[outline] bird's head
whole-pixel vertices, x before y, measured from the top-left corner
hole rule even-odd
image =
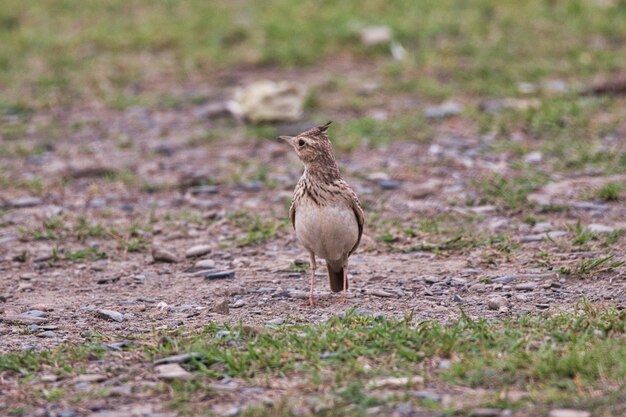
[[[328,128],[332,122],[330,121],[325,124],[318,126],[301,133],[296,136],[281,136],[277,138],[288,142],[294,148],[299,158],[307,167],[313,164],[325,164],[332,163],[334,166],[334,159],[332,145],[326,133]]]

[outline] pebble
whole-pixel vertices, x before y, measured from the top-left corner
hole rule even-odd
[[[391,190],[396,189],[400,187],[402,183],[400,181],[394,180],[380,180],[378,183],[379,187],[384,190]]]
[[[78,415],[76,411],[72,409],[65,409],[67,410],[62,410],[58,415],[58,417],[75,417]]]
[[[543,158],[543,154],[538,151],[534,151],[529,153],[524,156],[524,161],[527,163],[531,164],[535,164],[541,162]]]
[[[536,289],[538,285],[537,283],[533,282],[528,282],[524,283],[516,284],[514,288],[519,291],[532,291]]]
[[[616,230],[614,227],[601,224],[593,223],[588,226],[588,230],[591,232],[596,233],[611,233],[615,231]]]
[[[536,304],[535,306],[540,309],[544,310],[545,309],[549,309],[550,305],[549,304],[539,303],[541,304]]]
[[[205,274],[204,277],[205,279],[210,280],[228,279],[236,277],[235,276],[235,272],[236,271],[232,270],[231,271],[211,272]]]
[[[609,205],[590,202],[575,202],[571,204],[571,207],[578,209],[585,210],[594,210],[601,211],[608,210],[608,206]]]
[[[74,378],[73,382],[77,384],[80,383],[90,383],[101,382],[107,379],[108,378],[104,375],[100,374],[83,374]]]
[[[184,379],[188,379],[193,375],[187,371],[183,368],[177,363],[169,363],[155,366],[155,370],[159,379],[167,380]]]
[[[240,308],[244,306],[246,304],[244,300],[240,299],[237,299],[231,306],[231,308]]]
[[[202,256],[207,254],[211,252],[212,248],[210,245],[197,245],[193,246],[186,251],[185,256],[189,258],[192,257]]]
[[[224,299],[217,303],[212,307],[212,311],[223,315],[228,315],[229,313],[229,300],[228,298],[224,298]]]
[[[471,291],[482,293],[486,291],[486,285],[483,283],[477,283],[470,286],[469,289]]]
[[[57,336],[55,332],[51,331],[45,331],[43,332],[38,334],[35,336],[42,338],[54,338]]]
[[[122,322],[124,319],[124,315],[116,311],[111,310],[101,309],[96,312],[98,317],[118,322]]]
[[[364,294],[387,298],[392,297],[397,297],[396,294],[391,293],[381,289],[366,289]]]
[[[199,271],[200,270],[206,270],[215,268],[216,264],[214,260],[210,259],[205,259],[203,260],[197,261],[194,266],[195,269]]]
[[[373,46],[390,43],[392,39],[392,31],[390,27],[386,26],[369,26],[364,28],[360,32],[361,42],[366,46]]]
[[[591,413],[587,411],[583,410],[567,409],[554,409],[549,412],[549,417],[591,417]]]
[[[201,357],[200,353],[194,352],[185,353],[176,355],[169,356],[155,361],[154,364],[156,366],[160,365],[178,363],[182,363],[190,361]]]
[[[424,116],[427,118],[442,118],[457,115],[461,113],[464,107],[459,103],[454,101],[447,101],[440,105],[427,107],[424,111]]]
[[[564,231],[550,231],[552,232],[534,234],[522,236],[520,239],[520,242],[525,243],[533,242],[537,242],[549,239],[554,239],[566,236],[568,232]]]
[[[155,262],[178,263],[178,259],[176,255],[171,252],[159,247],[153,247],[152,252],[152,257]]]
[[[549,222],[539,222],[534,225],[531,230],[534,234],[544,233],[550,231],[553,227],[551,223]]]
[[[401,387],[419,385],[424,385],[424,378],[421,376],[413,376],[411,377],[387,377],[377,378],[370,380],[367,384],[367,389],[375,389],[386,388]]]
[[[9,201],[7,205],[10,208],[24,208],[37,206],[42,204],[43,202],[41,198],[33,197],[23,197],[25,198],[20,198]]]
[[[470,411],[469,416],[474,417],[498,417],[502,414],[500,409],[492,408],[478,408]]]
[[[409,394],[411,396],[421,400],[426,400],[434,402],[441,402],[442,399],[441,396],[435,393],[428,391],[422,390],[418,390],[420,391],[410,391]]]
[[[280,325],[284,323],[286,321],[282,318],[274,318],[276,319],[272,319],[265,322],[265,324],[270,325]]]
[[[507,299],[501,296],[493,296],[495,297],[490,297],[487,302],[488,308],[492,310],[498,310],[502,307],[507,307],[508,303]]]
[[[309,292],[300,290],[294,290],[289,290],[287,293],[288,297],[298,299],[308,299],[309,297]]]
[[[453,301],[459,303],[463,303],[464,301],[462,297],[457,294],[455,294],[453,298]]]
[[[26,313],[20,314],[14,314],[8,313],[4,316],[3,320],[9,322],[21,323],[26,325],[39,324],[46,322],[47,318],[42,317],[32,316]]]

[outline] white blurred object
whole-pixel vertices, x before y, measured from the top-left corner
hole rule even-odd
[[[259,81],[239,89],[235,93],[235,98],[231,110],[236,116],[244,118],[255,123],[263,122],[286,121],[295,121],[302,118],[304,102],[307,91],[305,87],[299,84],[286,81],[275,82],[271,81]]]

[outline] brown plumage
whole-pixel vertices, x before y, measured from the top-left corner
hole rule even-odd
[[[294,137],[279,137],[292,145],[305,167],[304,173],[296,185],[290,211],[290,218],[298,239],[310,254],[311,265],[310,288],[310,305],[314,304],[313,290],[317,256],[326,260],[331,290],[335,292],[343,291],[343,299],[345,300],[348,284],[347,280],[348,258],[358,247],[363,231],[364,215],[356,194],[342,178],[334,158],[332,145],[326,133],[331,122],[306,131]]]

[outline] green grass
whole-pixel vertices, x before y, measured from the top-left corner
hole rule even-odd
[[[124,89],[151,79],[175,80],[234,65],[268,65],[280,67],[315,65],[331,57],[350,56],[362,60],[380,59],[388,63],[388,76],[405,91],[436,95],[458,91],[494,95],[517,94],[517,82],[535,82],[548,78],[568,78],[574,74],[584,77],[620,69],[626,46],[626,7],[621,1],[612,7],[602,7],[588,1],[550,2],[535,0],[524,2],[403,0],[390,4],[382,0],[330,2],[274,0],[269,3],[190,0],[186,2],[96,1],[87,7],[76,0],[28,2],[6,0],[0,6],[0,86],[9,87],[0,108],[5,113],[26,115],[32,107],[77,96],[97,96],[116,107],[142,102],[139,96],[125,94]],[[388,47],[367,48],[361,45],[357,31],[371,24],[387,24],[393,29],[395,39],[407,49],[409,57],[402,63],[391,63]],[[600,46],[590,47],[593,40]]]
[[[201,332],[190,335],[182,330],[158,334],[141,344],[149,361],[177,353],[194,352],[199,356],[183,366],[193,373],[193,379],[155,388],[162,393],[168,393],[172,406],[190,415],[201,414],[205,403],[220,394],[210,390],[210,384],[223,377],[239,378],[253,386],[268,380],[297,379],[306,397],[275,398],[274,405],[251,408],[244,415],[266,416],[291,415],[297,407],[306,411],[305,415],[334,415],[361,416],[373,405],[383,406],[376,415],[388,415],[396,403],[407,401],[422,409],[435,409],[447,415],[461,415],[478,406],[525,407],[539,416],[551,407],[573,407],[592,410],[594,416],[609,416],[619,411],[619,399],[626,388],[626,312],[610,307],[594,307],[582,300],[573,312],[544,317],[528,315],[493,321],[471,319],[462,312],[458,320],[450,324],[415,320],[411,315],[400,321],[369,317],[350,312],[342,319],[334,318],[323,324],[284,325],[277,328],[253,328],[248,326],[211,324]],[[41,370],[68,375],[75,374],[90,361],[101,358],[103,352],[95,344],[37,353],[31,351],[0,356],[0,371],[15,372],[23,378],[31,378]],[[392,395],[383,397],[373,382],[388,377],[420,377],[434,391],[439,392],[466,387],[483,389],[482,394],[456,395],[455,406],[417,400],[408,395],[409,390],[422,388],[420,382],[390,386]],[[517,401],[502,400],[501,394],[510,390],[526,392],[527,398]],[[123,378],[126,367],[111,367],[110,372]],[[446,369],[438,366],[443,358],[451,362]]]

